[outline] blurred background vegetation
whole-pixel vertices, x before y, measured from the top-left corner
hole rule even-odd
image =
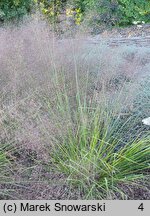
[[[57,22],[60,21],[62,16],[66,18],[72,19],[75,25],[80,25],[86,18],[88,24],[92,25],[99,24],[97,25],[118,26],[125,26],[130,25],[134,23],[145,23],[150,22],[150,0],[0,0],[0,20],[1,22],[19,19],[25,15],[30,14],[28,13],[34,14],[39,9],[46,17],[49,21],[53,21]]]

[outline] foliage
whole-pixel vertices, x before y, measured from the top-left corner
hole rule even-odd
[[[96,11],[95,22],[96,22],[100,24],[115,25],[121,25],[119,26],[129,25],[133,23],[135,21],[146,22],[150,21],[150,1],[146,0],[113,0],[115,1],[108,0],[104,0],[98,1],[100,0],[94,0],[93,3],[94,4],[89,4],[90,1],[86,1],[90,7],[89,8],[88,13],[94,9],[95,13]],[[94,19],[94,16],[91,18]]]
[[[85,15],[90,18],[89,19],[91,24],[103,24],[112,26],[117,25],[122,26],[129,25],[136,21],[143,22],[148,22],[150,19],[150,2],[147,0],[112,0],[77,0],[67,0],[69,1],[55,0],[50,1],[48,0],[40,0],[40,5],[42,9],[42,11],[47,17],[51,18],[55,16],[55,18],[59,16],[62,9],[63,8],[66,12],[66,17],[67,15],[67,11],[71,10],[69,16],[73,18],[74,19],[76,24],[80,24],[83,19]],[[90,15],[94,13],[94,15]]]
[[[133,21],[142,21],[146,22],[150,21],[150,2],[147,0],[112,0],[82,0],[84,1],[79,0],[75,0],[73,1],[69,1],[77,7],[80,8],[83,14],[87,13],[87,15],[93,12],[94,12],[94,16],[92,16],[92,20],[90,21],[101,23],[99,24],[116,25],[127,25],[132,24]]]
[[[121,20],[120,20],[119,24],[124,25],[133,23],[133,21],[142,21],[146,22],[150,21],[150,1],[148,0],[118,0],[118,4],[120,5],[120,10],[122,14]]]
[[[67,18],[72,18],[77,25],[80,24],[80,23],[82,19],[82,14],[84,10],[82,9],[80,4],[74,4],[68,1],[52,0],[53,1],[45,0],[40,0],[39,3],[39,7],[43,14],[51,21],[58,21],[58,19],[62,12],[64,12],[67,20]]]
[[[33,1],[31,0],[1,0],[0,3],[0,20],[7,20],[19,18],[26,14],[30,12],[30,11],[33,6]]]
[[[66,18],[69,10],[70,12],[69,17],[73,18],[76,24],[80,24],[84,17],[88,16],[91,23],[103,24],[112,26],[117,25],[123,26],[125,25],[129,25],[136,21],[143,22],[150,22],[150,0],[82,0],[41,0],[0,0],[0,20],[8,20],[21,17],[26,14],[29,13],[36,3],[37,6],[48,19],[53,21],[57,21],[62,12],[66,12]]]
[[[51,0],[53,1],[45,0],[42,0],[38,1],[38,4],[40,9],[44,15],[47,15],[45,16],[49,19],[57,19],[57,18],[60,14],[60,13],[62,6],[62,1],[58,0]]]

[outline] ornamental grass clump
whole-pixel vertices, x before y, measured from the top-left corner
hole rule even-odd
[[[0,108],[2,112],[0,119],[0,142],[4,144],[4,148],[0,152],[4,152],[7,144],[11,149],[7,155],[11,162],[10,170],[14,185],[19,185],[22,191],[17,188],[11,197],[36,198],[53,198],[57,188],[60,192],[55,199],[62,198],[60,194],[61,190],[66,194],[72,191],[66,192],[64,188],[69,188],[80,194],[79,198],[92,199],[124,199],[129,198],[126,187],[131,191],[133,186],[146,187],[149,178],[150,152],[150,138],[149,127],[142,124],[142,120],[149,115],[149,90],[148,77],[141,86],[141,72],[149,74],[148,48],[124,47],[117,47],[112,49],[100,41],[96,44],[86,38],[68,39],[57,40],[47,23],[43,20],[37,19],[29,19],[19,26],[11,28],[7,26],[0,30],[0,59],[1,63],[0,78]],[[1,153],[0,158],[0,174],[4,176],[6,154]],[[51,194],[46,192],[45,184],[50,187]]]
[[[119,92],[117,91],[112,101],[110,96],[106,97],[107,90],[104,87],[99,94],[99,102],[95,98],[95,94],[94,90],[91,97],[86,91],[88,85],[88,80],[81,87],[76,66],[75,74],[76,90],[74,93],[74,100],[72,101],[68,90],[64,79],[64,87],[56,90],[57,101],[54,109],[56,114],[58,112],[62,119],[65,119],[63,125],[59,126],[66,129],[66,133],[61,136],[55,136],[56,139],[53,139],[52,150],[50,154],[52,159],[53,165],[58,171],[63,173],[67,176],[67,180],[69,184],[83,189],[86,198],[92,198],[96,196],[102,199],[107,198],[112,198],[115,194],[119,193],[122,198],[126,198],[125,192],[123,190],[123,185],[127,185],[130,187],[140,181],[147,179],[147,171],[150,167],[150,136],[149,132],[145,132],[145,134],[141,135],[140,130],[135,132],[130,130],[135,127],[139,116],[135,116],[127,113],[123,113],[124,106],[122,106],[120,100],[124,95],[124,91],[128,94],[126,83],[124,83]],[[60,85],[57,81],[57,86],[62,86],[62,81]]]

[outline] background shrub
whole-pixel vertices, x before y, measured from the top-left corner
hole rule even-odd
[[[134,21],[142,21],[146,22],[150,21],[150,1],[148,0],[118,0],[118,4],[120,5],[120,9],[122,16],[120,21],[119,24],[123,25],[130,24]]]
[[[150,20],[150,1],[146,0],[100,0],[96,0],[90,1],[88,0],[84,2],[86,6],[86,9],[88,9],[87,13],[91,14],[90,13],[90,11],[94,11],[94,15],[91,20],[99,24],[105,24],[113,26],[116,25],[120,26],[124,26],[132,24],[135,21],[145,22],[149,22]]]
[[[136,21],[143,22],[150,22],[150,0],[50,0],[0,0],[0,20],[8,20],[16,18],[19,18],[28,13],[33,9],[36,3],[38,9],[51,21],[58,21],[59,15],[63,14],[67,16],[72,16],[76,24],[80,24],[86,15],[91,25],[97,24],[99,25],[116,26],[124,26],[129,25]],[[69,10],[72,10],[68,13],[68,12]]]
[[[37,1],[39,8],[46,17],[53,20],[53,18],[57,18],[60,14],[61,9],[64,1],[56,0],[50,0],[52,1],[46,0],[39,0],[41,1]]]
[[[17,19],[30,12],[32,7],[33,7],[34,3],[33,0],[1,0],[0,3],[0,20],[2,21],[14,19],[18,18]]]

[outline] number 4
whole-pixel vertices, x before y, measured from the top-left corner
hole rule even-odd
[[[143,211],[144,209],[143,203],[141,203],[138,208],[139,210]]]

